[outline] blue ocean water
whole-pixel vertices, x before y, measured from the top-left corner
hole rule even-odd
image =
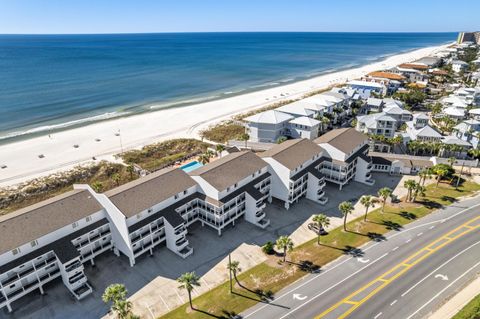
[[[27,136],[114,117],[144,112],[163,107],[179,106],[195,102],[225,97],[229,95],[294,81],[333,71],[367,64],[391,55],[423,47],[447,43],[456,40],[456,33],[177,33],[167,34],[68,35],[0,35],[0,140],[14,136]]]

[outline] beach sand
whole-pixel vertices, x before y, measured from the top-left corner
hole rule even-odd
[[[78,164],[92,162],[92,157],[96,157],[97,161],[103,159],[114,161],[113,154],[168,139],[183,137],[197,138],[199,131],[217,122],[227,119],[233,115],[269,105],[273,103],[288,99],[298,98],[306,93],[357,78],[373,71],[395,66],[402,63],[410,62],[431,54],[448,46],[448,45],[429,47],[390,57],[382,61],[361,67],[332,73],[278,87],[271,88],[223,99],[193,105],[150,112],[129,117],[115,119],[73,129],[16,142],[0,146],[0,166],[5,164],[8,168],[0,169],[0,186],[8,186],[70,168]],[[44,158],[39,158],[39,154],[43,154]]]

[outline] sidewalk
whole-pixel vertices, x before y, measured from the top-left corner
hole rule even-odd
[[[444,304],[437,310],[426,318],[437,319],[450,319],[456,314],[477,295],[480,294],[480,274],[477,274],[477,278],[471,282],[449,300]]]

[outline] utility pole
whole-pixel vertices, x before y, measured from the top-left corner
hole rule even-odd
[[[455,188],[458,189],[459,183],[462,175],[465,162],[464,160],[462,163],[462,165],[461,170],[459,175],[457,181]]]
[[[118,129],[118,134],[120,143],[121,151],[121,155],[123,152],[123,146],[121,133],[120,129]]]

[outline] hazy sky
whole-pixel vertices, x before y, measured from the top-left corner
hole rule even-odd
[[[104,33],[161,32],[242,31],[428,31],[455,31],[480,29],[480,0],[399,0],[395,1],[377,0],[204,0],[8,0],[0,0],[0,33]]]

